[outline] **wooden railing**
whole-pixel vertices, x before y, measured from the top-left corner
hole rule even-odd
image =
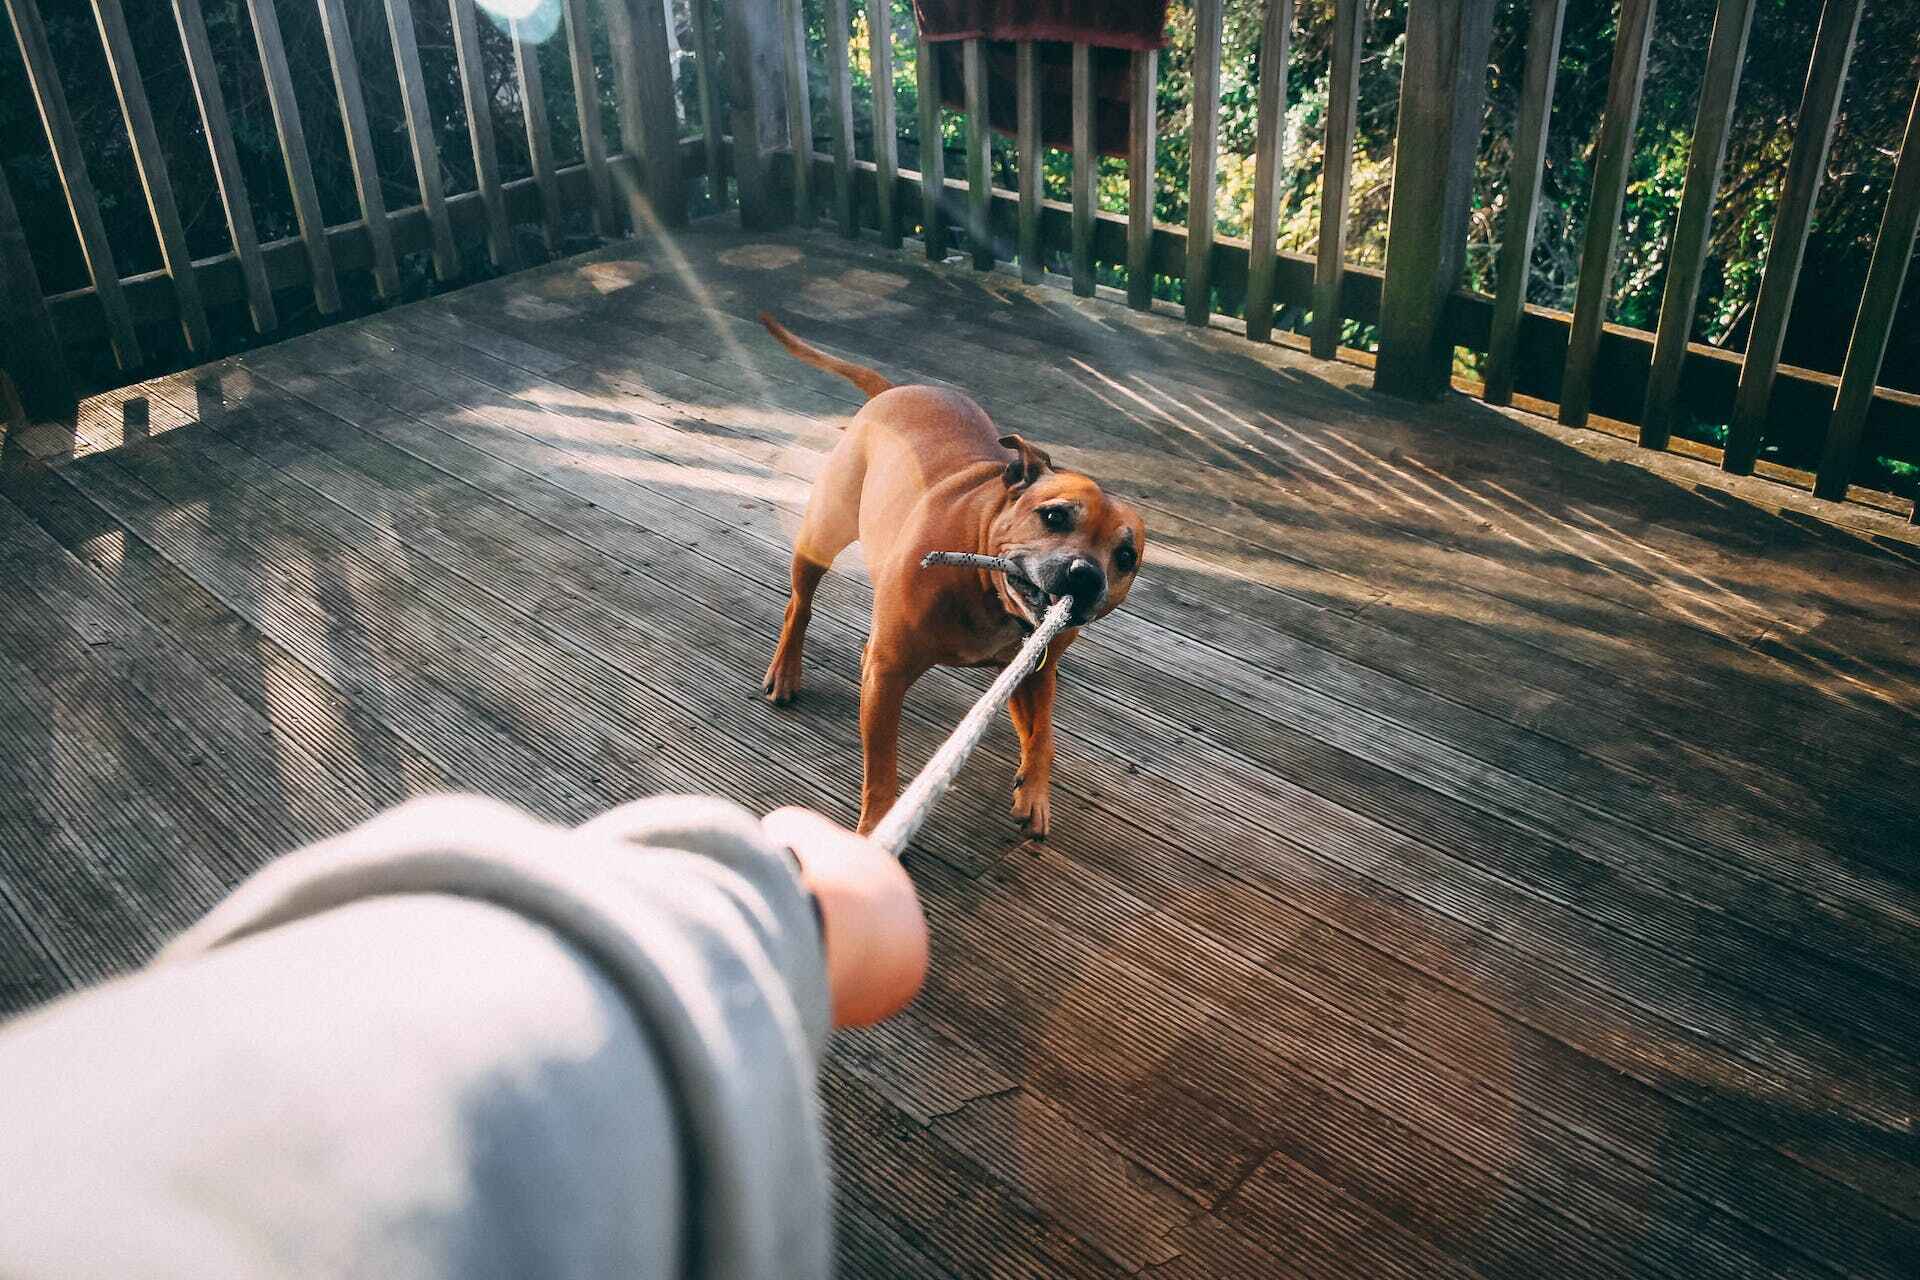
[[[294,238],[261,244],[200,0],[170,0],[230,237],[229,253],[192,259],[121,0],[90,0],[163,263],[160,272],[122,277],[105,229],[87,161],[38,0],[0,0],[7,11],[91,283],[87,288],[44,297],[12,194],[0,172],[0,353],[28,411],[53,417],[72,412],[75,389],[64,353],[105,339],[119,368],[130,375],[150,365],[139,327],[178,320],[189,352],[203,359],[213,354],[206,307],[244,299],[255,330],[269,334],[281,325],[274,293],[305,286],[322,316],[341,310],[340,272],[369,271],[379,296],[392,298],[399,284],[398,253],[431,250],[434,275],[445,283],[464,275],[455,232],[482,229],[492,267],[517,266],[512,224],[536,221],[552,251],[565,211],[587,209],[599,234],[612,235],[623,213],[628,228],[685,221],[684,177],[713,165],[721,136],[715,120],[705,150],[679,142],[662,5],[605,0],[623,151],[609,156],[603,146],[599,77],[586,35],[585,0],[564,0],[561,8],[585,154],[573,165],[556,163],[538,62],[518,29],[511,32],[533,176],[502,183],[473,0],[447,0],[477,190],[447,197],[409,0],[385,0],[384,8],[420,204],[387,209],[344,0],[282,0],[317,5],[360,217],[346,224],[325,224],[275,0],[245,0],[299,232]]]
[[[513,265],[511,223],[539,221],[551,247],[562,215],[588,208],[600,234],[686,218],[688,176],[708,174],[750,227],[830,216],[840,233],[897,247],[910,235],[934,259],[959,246],[984,271],[1004,257],[1032,281],[1063,253],[1074,292],[1092,296],[1099,264],[1124,269],[1128,305],[1150,307],[1155,275],[1180,281],[1188,321],[1210,323],[1216,288],[1237,301],[1249,339],[1272,341],[1278,307],[1310,311],[1308,347],[1331,358],[1349,319],[1378,327],[1376,386],[1399,395],[1434,396],[1451,385],[1454,347],[1485,352],[1483,396],[1497,405],[1532,396],[1577,426],[1596,413],[1637,425],[1643,446],[1666,448],[1683,407],[1705,421],[1730,421],[1723,466],[1751,472],[1769,423],[1827,421],[1815,492],[1841,498],[1867,438],[1920,440],[1920,396],[1876,386],[1920,218],[1920,97],[1915,100],[1843,369],[1838,377],[1782,365],[1780,352],[1863,0],[1825,0],[1744,356],[1689,340],[1755,0],[1720,0],[1656,331],[1605,324],[1655,0],[1622,0],[1575,303],[1570,315],[1526,304],[1527,275],[1566,0],[1534,0],[1495,295],[1459,288],[1495,0],[1420,0],[1409,11],[1385,271],[1351,265],[1345,248],[1365,0],[1336,1],[1316,253],[1276,253],[1274,228],[1285,132],[1284,76],[1260,77],[1251,233],[1245,241],[1217,235],[1211,198],[1191,199],[1184,228],[1153,220],[1157,54],[1134,53],[1127,213],[1095,208],[1093,52],[1073,48],[1070,201],[1042,198],[1037,51],[1023,43],[1017,57],[1016,192],[992,187],[985,52],[977,39],[963,44],[964,163],[949,178],[942,146],[922,148],[921,172],[900,168],[893,83],[894,15],[889,0],[866,0],[874,159],[856,159],[847,0],[725,0],[725,76],[715,46],[713,0],[691,0],[700,137],[680,139],[662,0],[600,0],[611,38],[621,152],[603,154],[598,82],[579,0],[561,5],[584,147],[578,163],[555,160],[535,60],[516,42],[533,176],[502,183],[483,94],[473,0],[450,0],[478,190],[445,196],[407,0],[384,0],[421,201],[401,210],[384,207],[343,0],[281,0],[319,6],[361,218],[323,226],[272,0],[247,0],[300,228],[297,238],[259,245],[197,0],[172,0],[231,235],[229,254],[189,261],[119,0],[91,0],[163,257],[162,272],[122,279],[116,269],[35,0],[1,0],[9,12],[92,282],[91,287],[43,299],[3,177],[0,181],[0,306],[10,330],[6,366],[41,412],[72,407],[61,351],[103,337],[128,372],[143,366],[138,323],[177,319],[193,353],[207,351],[206,305],[244,298],[260,332],[275,328],[274,290],[309,286],[322,313],[339,308],[337,273],[367,270],[383,294],[391,291],[397,253],[430,250],[438,279],[460,277],[455,231],[482,227],[494,266]],[[1189,192],[1215,191],[1223,0],[1194,0]],[[815,152],[805,31],[808,2],[824,20],[827,152]],[[917,40],[919,138],[941,136],[940,62]],[[1293,0],[1268,0],[1259,65],[1286,67]]]

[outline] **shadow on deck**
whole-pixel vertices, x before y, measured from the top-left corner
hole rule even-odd
[[[1145,509],[1152,548],[1126,609],[1091,630],[1063,663],[1054,840],[1025,845],[1006,813],[1015,745],[999,728],[919,845],[937,964],[924,1000],[896,1023],[839,1041],[827,1072],[847,1274],[1908,1275],[1920,1251],[1919,976],[1920,537],[1891,518],[1465,402],[1417,409],[1360,390],[1365,374],[1058,292],[873,254],[822,235],[754,236],[708,226],[663,244],[626,244],[87,401],[74,429],[16,432],[0,505],[0,1009],[18,1009],[135,964],[263,859],[424,789],[477,789],[569,822],[649,791],[719,791],[760,809],[798,802],[850,820],[858,787],[857,679],[868,592],[855,562],[822,587],[803,702],[777,711],[755,697],[785,599],[788,539],[811,476],[859,393],[782,355],[750,319],[770,305],[807,338],[907,381],[944,381]],[[985,681],[943,671],[915,688],[903,737],[908,763],[924,758]]]

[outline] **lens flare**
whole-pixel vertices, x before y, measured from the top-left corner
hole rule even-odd
[[[558,28],[561,17],[561,0],[476,0],[477,8],[518,40],[528,43],[540,43],[552,36]]]

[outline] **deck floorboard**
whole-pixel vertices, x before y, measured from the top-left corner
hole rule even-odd
[[[1017,744],[998,726],[918,849],[937,962],[927,993],[906,1017],[837,1041],[825,1068],[847,1275],[1908,1275],[1920,1248],[1920,801],[1920,537],[1856,508],[1824,523],[1765,485],[1465,402],[1415,408],[1366,393],[1363,372],[1113,305],[803,233],[749,236],[716,223],[529,271],[88,400],[69,439],[9,441],[0,513],[0,1013],[127,969],[271,855],[426,790],[474,788],[569,822],[642,792],[694,789],[854,816],[859,655],[871,598],[855,551],[821,587],[802,701],[777,711],[754,696],[785,603],[787,547],[813,477],[860,394],[780,353],[752,321],[768,305],[805,337],[896,378],[961,386],[996,417],[1143,504],[1152,534],[1140,588],[1063,663],[1054,838],[1023,843],[1006,812]],[[914,689],[901,738],[908,763],[925,758],[985,680],[942,670]]]

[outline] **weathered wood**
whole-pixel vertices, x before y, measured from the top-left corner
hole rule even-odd
[[[98,201],[87,170],[85,156],[36,0],[5,0],[34,97],[91,280],[107,318],[117,364],[126,371],[143,363],[144,355],[123,294],[118,270],[99,210]]]
[[[1365,13],[1360,0],[1336,0],[1334,34],[1330,59],[1328,100],[1324,130],[1318,237],[1314,278],[1310,340],[1312,354],[1323,359],[1334,358],[1342,332],[1346,237],[1348,233],[1352,156],[1356,135],[1358,68],[1365,35]]]
[[[1017,254],[1022,278],[1030,283],[1040,281],[1045,270],[1041,232],[1041,207],[1044,172],[1041,132],[1038,58],[1033,41],[1019,41],[1016,50],[1016,161],[1018,170]]]
[[[546,102],[539,60],[539,45],[526,39],[524,26],[517,20],[508,25],[519,83],[523,118],[527,133],[531,168],[542,197],[542,224],[544,243],[549,254],[558,252],[562,244],[564,211],[557,179],[551,128],[546,112]]]
[[[1249,277],[1244,312],[1247,338],[1260,342],[1268,341],[1272,331],[1278,182],[1285,150],[1286,70],[1292,17],[1292,0],[1268,0],[1258,63],[1259,83],[1256,112],[1255,182],[1249,241]]]
[[[855,160],[847,0],[825,0],[825,14],[829,109],[834,180],[834,217],[841,235],[856,239],[859,228],[851,173]]]
[[[0,371],[11,377],[29,419],[71,417],[77,403],[74,384],[46,306],[29,245],[4,172],[0,170]]]
[[[1153,294],[1152,248],[1156,191],[1156,139],[1158,108],[1158,50],[1134,51],[1131,60],[1131,130],[1128,162],[1129,192],[1127,250],[1126,260],[1128,305],[1138,311],[1150,308]]]
[[[1920,226],[1920,88],[1916,88],[1898,159],[1848,348],[1814,489],[1815,495],[1839,501],[1845,498],[1886,351]]]
[[[268,97],[303,244],[308,258],[308,275],[319,312],[331,316],[340,309],[340,295],[327,236],[283,40],[273,0],[248,0],[248,10],[263,70]]]
[[[723,161],[723,127],[720,91],[721,78],[716,56],[717,46],[713,36],[712,0],[688,0],[695,51],[696,90],[700,104],[709,198],[721,210],[729,206],[728,188]]]
[[[460,254],[453,237],[447,211],[439,148],[434,130],[434,116],[424,83],[411,0],[385,0],[388,29],[394,56],[410,150],[422,206],[427,215],[432,237],[432,256],[436,278],[444,282],[459,276],[462,269]],[[569,21],[572,6],[578,0],[569,0]]]
[[[1095,149],[1094,116],[1096,99],[1091,69],[1091,46],[1081,41],[1072,48],[1071,134],[1073,147],[1071,181],[1072,211],[1071,260],[1072,287],[1075,294],[1091,298],[1095,292],[1094,262],[1092,241],[1095,211],[1095,183],[1101,160]]]
[[[777,0],[782,26],[781,36],[785,71],[788,142],[791,153],[794,220],[803,225],[812,225],[817,217],[813,189],[813,131],[808,73],[804,2],[800,0]]]
[[[940,70],[934,46],[922,36],[917,39],[916,66],[919,124],[919,156],[922,214],[922,236],[925,253],[929,259],[943,260],[947,251],[947,234],[942,206],[945,183],[945,168],[943,126],[940,99]]]
[[[735,183],[743,225],[764,228],[788,220],[791,211],[781,206],[774,191],[771,157],[784,148],[788,137],[785,70],[787,43],[780,4],[729,4],[724,11]]]
[[[1595,359],[1612,292],[1612,277],[1619,236],[1619,224],[1632,164],[1634,129],[1640,104],[1655,6],[1654,0],[1620,0],[1617,38],[1610,73],[1608,96],[1595,152],[1591,198],[1586,215],[1585,238],[1558,412],[1559,421],[1573,426],[1585,425],[1590,411]]]
[[[1667,269],[1649,385],[1640,421],[1640,445],[1658,449],[1667,447],[1676,420],[1681,369],[1693,326],[1699,289],[1706,262],[1719,174],[1724,160],[1753,14],[1754,0],[1721,0],[1715,18],[1681,203],[1668,244]]]
[[[1409,11],[1394,162],[1393,195],[1374,387],[1381,392],[1417,399],[1436,398],[1449,390],[1456,336],[1447,323],[1446,308],[1462,279],[1477,146],[1481,130],[1488,57],[1496,0],[1436,0]]]
[[[1762,444],[1767,415],[1830,144],[1837,119],[1863,0],[1826,0],[1793,133],[1793,144],[1756,299],[1722,463],[1725,470],[1742,475],[1751,471]]]
[[[166,162],[160,146],[135,51],[120,0],[93,0],[93,9],[106,54],[108,69],[128,130],[134,161],[143,189],[164,266],[173,286],[180,322],[190,351],[205,354],[213,343]]]
[[[1570,1276],[1629,1272],[1655,1256],[1676,1276],[1778,1270],[1898,1278],[1916,1242],[1912,1158],[1885,1138],[1910,1110],[1911,879],[1889,870],[1874,927],[1851,940],[1862,885],[1824,879],[1902,848],[1913,805],[1897,774],[1850,771],[1846,849],[1697,849],[1706,788],[1678,788],[1648,750],[1648,772],[1600,764],[1634,735],[1591,717],[1601,702],[1633,708],[1693,775],[1686,742],[1715,728],[1651,692],[1679,631],[1649,626],[1604,574],[1568,614],[1513,615],[1459,580],[1510,575],[1515,598],[1540,594],[1540,534],[1517,550],[1486,528],[1475,496],[1505,490],[1572,520],[1620,507],[1622,491],[1684,504],[1635,527],[1580,523],[1595,538],[1646,564],[1683,563],[1767,600],[1792,584],[1879,602],[1905,570],[1481,415],[1506,461],[1431,445],[1459,423],[1404,405],[1391,414],[1285,352],[1180,336],[1152,316],[1094,330],[1047,313],[1075,304],[813,237],[798,261],[730,250],[767,241],[707,228],[675,237],[709,298],[664,271],[615,299],[605,274],[649,259],[647,245],[456,293],[204,371],[227,384],[229,408],[199,409],[194,376],[155,397],[154,440],[123,444],[117,405],[51,479],[62,500],[21,493],[27,531],[58,539],[50,558],[9,537],[8,561],[37,571],[1,586],[0,881],[58,894],[45,947],[0,909],[1,993],[71,980],[30,977],[45,955],[133,965],[214,878],[128,892],[146,876],[181,874],[167,859],[212,849],[242,867],[349,805],[411,786],[481,789],[570,821],[617,797],[689,787],[768,807],[797,797],[841,818],[859,771],[850,711],[872,596],[857,569],[828,576],[809,649],[814,702],[771,714],[740,693],[780,620],[790,527],[858,395],[777,352],[754,347],[751,314],[768,296],[805,297],[805,336],[914,381],[957,381],[1102,480],[1122,458],[1159,547],[1125,607],[1088,630],[1069,657],[1058,712],[1055,833],[1031,858],[1003,817],[1010,744],[991,740],[930,837],[916,877],[945,960],[904,1030],[892,1023],[837,1047],[823,1087],[854,1195],[842,1198],[843,1273],[1456,1275],[1509,1270],[1516,1257]],[[1726,791],[1740,816],[1784,793],[1815,806],[1810,737],[1853,711],[1784,715],[1786,680],[1759,664],[1697,663],[1731,718],[1759,709],[1811,765]],[[916,687],[904,728],[910,758],[924,753],[977,691],[977,680],[937,671]],[[1368,559],[1403,523],[1434,537],[1444,591],[1401,558]],[[1669,516],[1726,521],[1747,554],[1702,557]],[[1897,652],[1909,603],[1873,625],[1875,661]],[[1311,487],[1329,517],[1291,497],[1261,504],[1277,484]],[[195,766],[183,744],[256,744]],[[1439,483],[1465,510],[1432,502],[1412,481]],[[930,322],[951,343],[903,341]]]
[[[891,0],[867,0],[870,47],[870,77],[873,95],[873,143],[876,171],[876,220],[882,245],[897,249],[902,242],[896,205],[898,178],[898,151]]]
[[[345,133],[348,156],[361,212],[373,251],[376,289],[381,297],[391,299],[399,290],[398,265],[370,131],[357,61],[343,0],[319,0],[319,15]]]
[[[449,0],[453,39],[477,187],[486,211],[486,238],[490,261],[501,270],[518,265],[519,260],[501,187],[492,108],[473,0]],[[610,30],[621,0],[612,0],[607,9]]]
[[[990,217],[992,201],[991,129],[987,104],[987,78],[982,40],[970,39],[962,43],[963,90],[967,121],[968,242],[974,268],[991,271],[994,261],[993,235]]]
[[[611,182],[608,172],[597,68],[593,58],[590,32],[585,17],[584,0],[562,0],[577,118],[582,145],[582,158],[589,177],[592,224],[596,235],[608,239],[616,233],[616,220]]]
[[[91,285],[47,296],[48,307],[65,342],[106,340],[106,320]],[[169,323],[174,319],[170,281],[160,272],[149,272],[123,279],[122,286],[136,324]],[[203,298],[209,306],[245,301],[245,285],[236,257],[230,252],[195,261]],[[263,264],[272,287],[282,291],[306,286],[311,279],[303,243],[295,237],[261,245]],[[371,268],[373,251],[358,219],[329,229],[328,240],[334,259],[355,269]],[[397,252],[424,253],[431,251],[430,229],[424,211],[416,206],[389,211]],[[479,191],[465,191],[447,198],[450,220],[457,238],[483,237],[486,214]],[[502,191],[513,220],[534,223],[542,216],[538,189],[531,176],[503,182]],[[587,208],[591,197],[586,166],[574,163],[556,171],[568,207]],[[698,176],[703,163],[697,139],[689,139],[681,154],[687,175]]]
[[[1212,259],[1216,225],[1214,204],[1216,192],[1220,70],[1224,9],[1222,0],[1193,0],[1194,32],[1189,148],[1190,160],[1188,193],[1187,264],[1183,286],[1187,323],[1206,325],[1211,315]]]
[[[1539,207],[1553,92],[1557,75],[1567,0],[1533,0],[1528,28],[1527,51],[1519,115],[1507,177],[1507,192],[1497,276],[1497,292],[1487,350],[1484,397],[1489,404],[1510,404],[1517,378],[1519,336],[1530,282],[1532,250]]]
[[[174,0],[174,10],[184,49],[185,63],[212,159],[212,166],[234,252],[246,282],[249,313],[256,332],[267,333],[278,326],[277,311],[261,257],[255,220],[211,46],[199,0]]]
[[[630,65],[638,78],[636,102],[640,115],[639,140],[647,194],[654,215],[666,226],[685,225],[688,215],[684,167],[681,157],[676,89],[670,50],[671,40],[667,27],[668,6],[661,0],[614,0],[615,6],[621,3],[632,5],[632,39]]]

